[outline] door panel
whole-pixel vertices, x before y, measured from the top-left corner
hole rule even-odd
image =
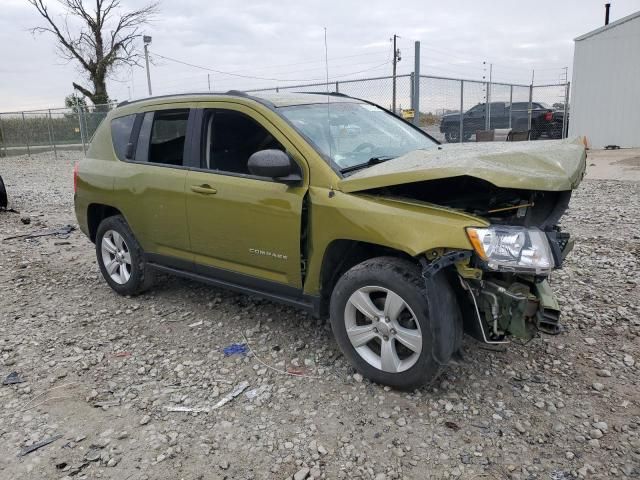
[[[120,209],[145,252],[151,254],[158,254],[192,262],[190,250],[186,212],[185,184],[187,173],[184,160],[190,156],[186,146],[189,140],[188,123],[194,121],[188,108],[175,108],[148,112],[142,116],[137,137],[130,139],[136,146],[133,158],[119,164],[114,186]]]
[[[301,288],[300,253],[300,227],[304,188],[295,188],[279,183],[248,178],[200,171],[189,171],[187,178],[187,213],[192,249],[197,267],[201,273],[207,274],[207,267],[219,268]]]
[[[276,283],[282,286],[301,290],[302,284],[300,239],[303,203],[308,186],[308,170],[305,160],[283,132],[277,128],[258,112],[247,106],[222,102],[211,102],[211,108],[202,109],[197,117],[201,119],[200,139],[192,149],[193,154],[201,156],[199,160],[200,168],[189,171],[185,187],[190,241],[196,267],[203,274],[212,273],[211,269],[221,269]],[[253,151],[278,147],[287,151],[301,171],[304,180],[300,186],[289,186],[283,183],[250,175],[246,169],[246,160]]]
[[[186,218],[186,203],[184,191],[187,170],[131,163],[122,165],[115,183],[115,196],[121,203],[120,209],[123,213],[132,230],[146,252],[178,257],[184,259],[192,257],[189,253],[188,228]]]

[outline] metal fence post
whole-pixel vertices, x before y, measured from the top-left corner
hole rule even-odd
[[[528,129],[530,132],[532,125],[531,117],[532,115],[532,108],[533,88],[533,84],[531,84],[529,88],[529,93],[528,114]]]
[[[27,149],[27,153],[29,157],[30,156],[30,152],[29,137],[28,130],[25,117],[24,110],[22,113],[21,111],[24,130],[24,136]]]
[[[87,155],[86,154],[85,144],[84,131],[82,119],[82,112],[78,101],[76,97],[76,113],[78,117],[79,130],[81,139],[83,154]]]
[[[563,139],[568,137],[568,109],[570,86],[570,82],[567,82],[565,89],[565,98],[563,112],[563,117],[562,132],[561,136]]]
[[[409,80],[410,82],[410,107],[408,108],[413,108],[414,106],[414,94],[415,80],[414,82],[415,73],[411,71]]]
[[[337,80],[335,83],[335,92],[338,93],[339,93],[339,83]]]
[[[462,79],[460,82],[460,99],[459,122],[459,143],[462,143],[464,139],[464,129],[463,125],[464,107],[464,82]]]
[[[85,111],[85,110],[82,106],[82,114],[84,129],[84,135],[86,144],[90,143],[89,142],[89,138],[90,138],[88,125],[87,118],[90,113],[89,111]]]
[[[510,85],[510,91],[509,110],[509,119],[508,128],[511,129],[512,127],[512,115],[513,95],[513,85]]]
[[[51,124],[52,120],[51,110],[49,108],[48,112],[47,127],[48,125],[49,140],[54,152],[54,156],[57,160],[57,150],[54,136]]]
[[[414,112],[413,124],[416,126],[420,126],[420,74],[421,76],[420,67],[420,42],[416,41],[414,44],[414,66],[413,87],[413,99],[412,108]]]
[[[0,113],[0,157],[4,157],[8,156],[6,144],[6,138],[4,132],[3,122],[2,120],[2,116]],[[4,150],[4,155],[3,153]]]
[[[490,128],[490,83],[488,82],[484,85],[486,85],[485,107],[485,130],[489,130]]]

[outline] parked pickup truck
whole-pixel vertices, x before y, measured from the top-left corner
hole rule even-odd
[[[74,170],[75,210],[81,230],[94,242],[98,264],[107,284],[120,295],[135,295],[152,286],[155,272],[165,272],[289,304],[329,320],[339,348],[358,371],[378,383],[409,389],[433,380],[460,348],[464,331],[487,343],[501,342],[509,335],[529,339],[539,331],[557,333],[560,312],[546,277],[560,267],[573,242],[557,225],[585,171],[585,149],[580,142],[442,145],[416,127],[372,103],[340,95],[301,94],[248,95],[237,91],[224,94],[196,94],[159,97],[124,103],[114,109],[96,131],[86,156]]]
[[[529,131],[528,117],[529,102],[515,102],[511,105],[507,102],[491,102],[489,115],[490,129],[503,129],[510,128],[516,131]],[[558,116],[554,117],[554,110],[546,104],[534,101],[531,105],[531,129],[530,137],[533,141],[544,135],[549,138],[561,138],[561,129],[557,129],[557,120],[562,118]],[[480,103],[463,113],[463,140],[467,142],[476,131],[486,129],[486,103]],[[460,113],[450,113],[442,116],[440,127],[440,132],[444,134],[446,141],[450,143],[459,143],[460,131]]]

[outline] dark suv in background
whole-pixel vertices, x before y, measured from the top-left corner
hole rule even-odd
[[[529,102],[515,102],[510,105],[508,102],[490,102],[490,129],[501,129],[511,128],[515,131],[528,131],[528,116]],[[549,138],[561,138],[562,128],[557,126],[560,118],[551,106],[535,101],[531,106],[531,132],[530,137],[533,141],[544,135]],[[468,141],[477,130],[485,130],[486,124],[486,107],[484,103],[480,103],[463,113],[463,140]],[[459,142],[460,128],[460,113],[451,113],[443,115],[440,125],[440,132],[444,134],[446,141],[450,143]]]

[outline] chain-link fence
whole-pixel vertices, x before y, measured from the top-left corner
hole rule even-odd
[[[569,84],[529,85],[499,83],[420,75],[417,83],[413,74],[396,76],[396,113],[410,120],[441,142],[457,142],[486,140],[547,139],[565,138],[567,132]],[[50,151],[56,154],[60,150],[86,150],[94,131],[113,105],[101,105],[89,107],[80,105],[72,108],[0,113],[0,157]],[[299,85],[250,90],[251,93],[288,91],[293,92],[335,92],[367,100],[391,110],[394,103],[393,92],[393,76],[371,78]]]
[[[419,86],[415,81],[413,74],[396,76],[396,113],[412,121],[440,142],[458,142],[479,140],[481,131],[483,139],[504,140],[529,139],[556,139],[565,137],[567,129],[569,84],[537,85],[510,84],[420,75]],[[393,94],[393,76],[363,79],[290,86],[250,90],[255,93],[288,91],[299,92],[336,92],[370,101],[391,110],[394,103]]]
[[[0,157],[11,156],[52,151],[55,155],[62,150],[80,150],[85,151],[97,127],[113,105],[98,105],[89,107],[88,106],[17,112],[0,113]]]

